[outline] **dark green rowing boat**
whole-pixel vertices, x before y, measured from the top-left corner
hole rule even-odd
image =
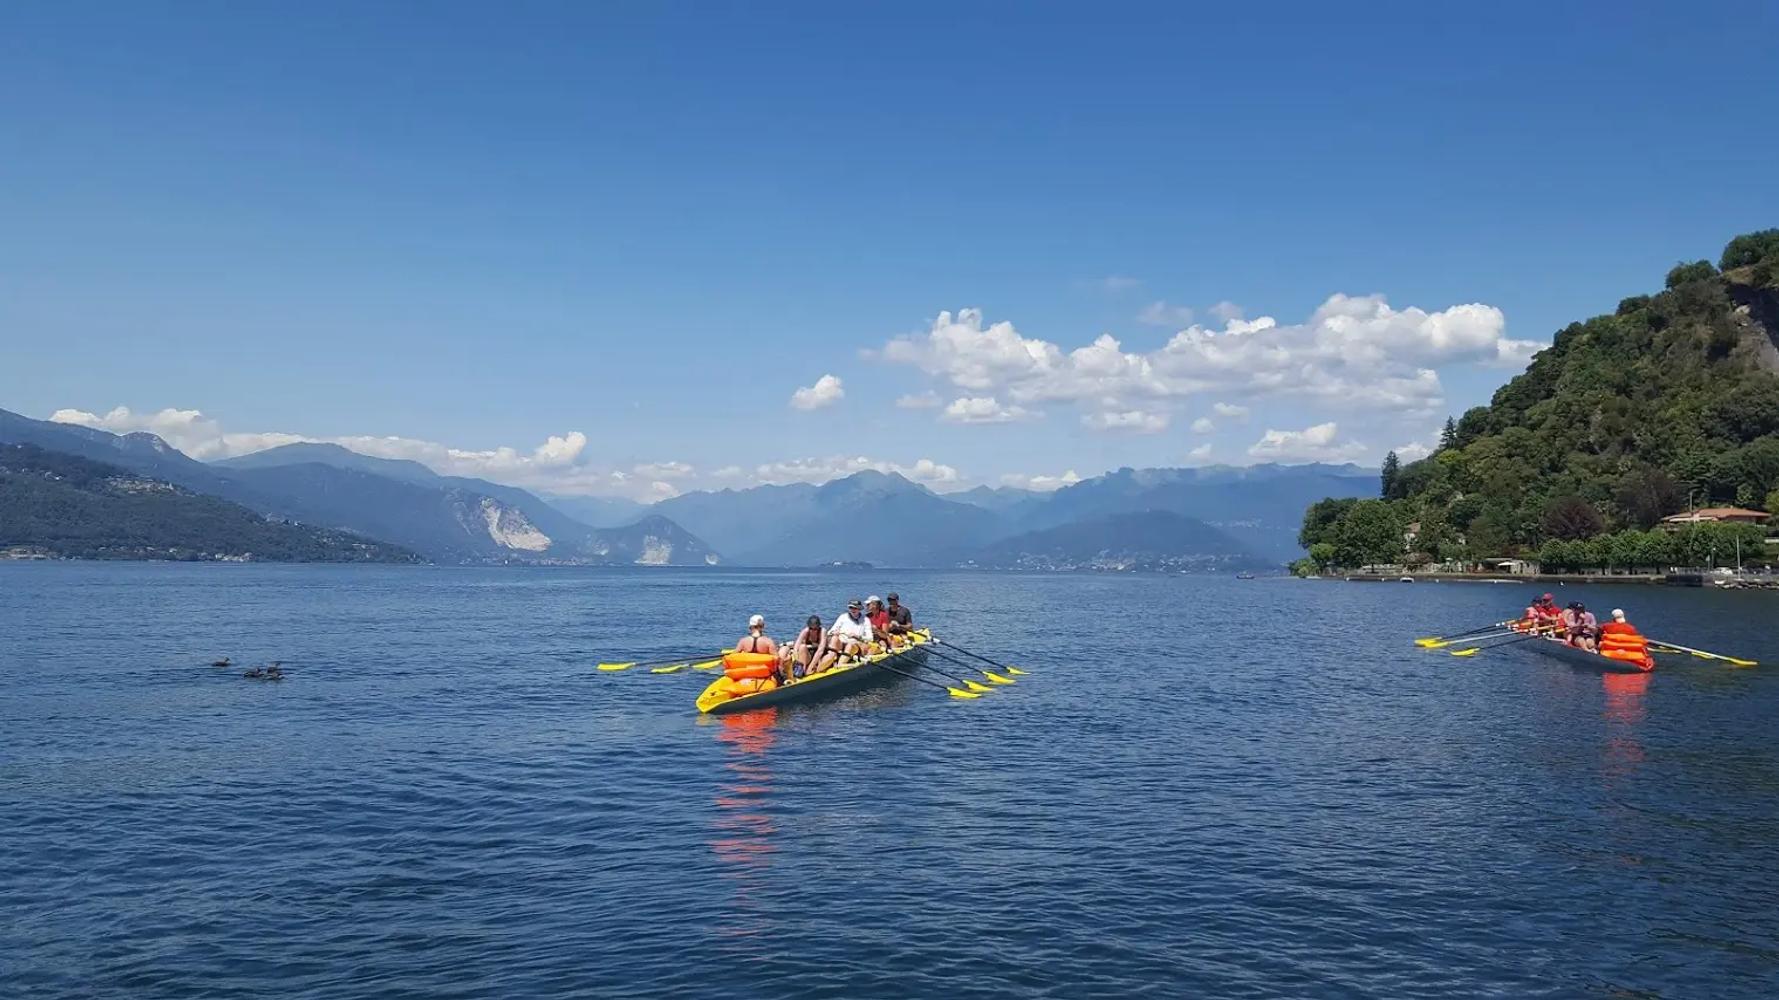
[[[901,678],[899,672],[912,673],[927,662],[926,634],[916,633],[914,645],[892,652],[878,655],[762,692],[732,697],[725,692],[725,678],[720,677],[713,681],[698,698],[696,704],[700,713],[720,715],[784,705],[805,704],[827,700]]]

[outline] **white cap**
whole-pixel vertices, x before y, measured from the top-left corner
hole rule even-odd
[[[881,598],[875,595],[871,595],[866,599],[866,603],[876,603],[881,604],[883,603]]]
[[[749,627],[763,627],[765,620],[760,614],[753,614],[749,620]]]
[[[1613,619],[1621,621],[1625,619],[1625,612],[1621,609],[1616,609],[1616,608],[1611,611],[1611,616]]]

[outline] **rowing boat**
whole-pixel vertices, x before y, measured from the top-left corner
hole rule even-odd
[[[1576,666],[1616,673],[1640,674],[1649,672],[1652,667],[1646,667],[1636,663],[1605,656],[1571,645],[1559,638],[1547,636],[1529,640],[1531,646],[1538,651]]]
[[[927,662],[927,651],[924,647],[931,637],[923,633],[916,633],[910,646],[891,652],[879,654],[762,692],[731,697],[725,692],[724,678],[720,677],[711,683],[697,699],[696,706],[701,713],[719,715],[784,705],[805,704],[827,700],[899,678],[898,671],[910,672]]]

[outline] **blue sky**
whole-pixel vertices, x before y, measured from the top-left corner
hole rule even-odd
[[[906,469],[941,488],[1149,465],[1378,457],[1486,398],[1553,330],[1653,288],[1677,258],[1714,257],[1732,234],[1779,224],[1778,7],[1754,5],[1545,4],[1438,13],[1421,6],[1274,5],[1206,12],[1175,5],[825,5],[15,4],[0,10],[0,408],[127,429],[149,427],[206,458],[297,437],[338,440],[545,489],[644,496],[703,486],[824,476],[863,464]]]

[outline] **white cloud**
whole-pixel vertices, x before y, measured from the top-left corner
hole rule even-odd
[[[1080,482],[1082,478],[1073,468],[1060,475],[1030,475],[1015,473],[1000,476],[1001,485],[1043,492],[1053,491]]]
[[[941,419],[952,423],[975,424],[1006,423],[1030,418],[1036,415],[1018,405],[1004,406],[993,396],[981,397],[961,397],[953,400],[941,414]]]
[[[1330,421],[1298,431],[1267,430],[1261,439],[1247,450],[1248,455],[1266,461],[1307,462],[1340,462],[1351,461],[1364,455],[1368,449],[1363,444],[1350,440],[1343,442],[1337,441],[1338,423]]]
[[[937,408],[943,404],[938,394],[929,390],[923,393],[903,395],[897,399],[895,405],[899,408],[912,410]]]
[[[1141,280],[1136,278],[1122,275],[1109,275],[1095,281],[1094,284],[1106,292],[1116,294],[1136,288],[1142,284]]]
[[[961,477],[956,468],[925,458],[919,459],[910,466],[861,456],[836,456],[825,458],[807,458],[760,464],[754,470],[754,477],[758,482],[778,484],[797,482],[822,483],[864,471],[873,471],[899,474],[913,481],[926,484],[946,484],[958,482]]]
[[[1215,428],[1215,424],[1213,420],[1208,417],[1200,417],[1193,421],[1190,427],[1191,431],[1198,434],[1204,434],[1212,432]]]
[[[1212,408],[1216,415],[1235,420],[1245,420],[1249,414],[1249,409],[1243,406],[1221,402],[1216,402]]]
[[[839,377],[831,374],[824,374],[811,386],[799,388],[792,394],[790,401],[792,407],[800,410],[809,411],[827,407],[839,401],[844,395],[843,383]]]
[[[1418,308],[1394,309],[1380,296],[1351,296],[1332,295],[1304,323],[1283,325],[1271,317],[1244,320],[1233,306],[1219,310],[1226,318],[1221,330],[1194,325],[1178,331],[1161,349],[1126,353],[1118,340],[1106,334],[1073,351],[1041,339],[1025,337],[1008,321],[986,324],[979,309],[941,313],[925,333],[894,338],[867,357],[917,367],[981,398],[1003,398],[1016,405],[1055,401],[1090,403],[1103,409],[1106,397],[1123,400],[1174,398],[1212,392],[1283,396],[1345,407],[1431,412],[1443,403],[1443,389],[1435,366],[1499,363],[1537,349],[1538,343],[1506,339],[1504,314],[1490,305],[1466,304],[1431,313]]]
[[[615,495],[647,500],[678,492],[664,481],[680,463],[666,463],[651,470],[664,475],[640,472],[635,476],[596,467],[586,461],[589,438],[579,430],[551,436],[529,452],[505,446],[484,450],[461,449],[430,441],[398,436],[355,435],[319,436],[285,432],[227,433],[219,422],[194,409],[167,408],[153,413],[135,413],[126,407],[117,407],[101,415],[76,409],[58,409],[49,419],[118,433],[147,432],[157,434],[181,452],[204,461],[220,460],[288,444],[307,442],[335,444],[372,457],[418,461],[439,474],[479,478],[566,495]]]
[[[1209,458],[1213,450],[1212,443],[1206,442],[1189,450],[1186,454],[1186,458],[1188,462],[1201,462]]]
[[[1170,305],[1165,301],[1157,300],[1145,307],[1137,316],[1137,321],[1146,325],[1163,326],[1183,326],[1191,322],[1194,317],[1193,309],[1184,306]]]
[[[696,474],[695,467],[687,463],[675,461],[636,464],[631,471],[635,475],[651,479],[670,480],[687,478]]]
[[[1226,323],[1243,319],[1245,314],[1242,307],[1228,300],[1218,302],[1209,309],[1210,314]]]
[[[1110,411],[1087,414],[1082,417],[1082,423],[1091,429],[1101,431],[1126,430],[1144,434],[1158,433],[1169,427],[1170,415],[1166,413],[1137,410],[1122,411]]]
[[[1410,442],[1393,448],[1401,462],[1405,464],[1425,457],[1432,453],[1433,449],[1432,445],[1421,442]]]
[[[59,409],[48,418],[54,422],[73,424],[120,434],[143,432],[155,434],[186,454],[202,460],[222,459],[282,445],[317,440],[300,435],[280,433],[225,433],[219,423],[204,416],[200,410],[167,408],[153,413],[135,413],[126,407],[119,406],[102,415],[76,409]]]

